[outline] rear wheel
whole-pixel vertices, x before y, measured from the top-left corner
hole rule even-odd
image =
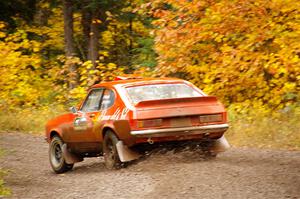
[[[107,131],[104,137],[103,144],[103,149],[105,162],[105,166],[109,169],[118,169],[122,167],[122,162],[121,162],[118,154],[116,145],[119,140],[113,132],[109,130],[110,131]]]
[[[72,169],[73,168],[73,164],[67,164],[63,156],[62,148],[63,142],[61,138],[57,136],[54,136],[51,141],[49,149],[49,158],[52,169],[57,173],[63,173],[68,171]]]

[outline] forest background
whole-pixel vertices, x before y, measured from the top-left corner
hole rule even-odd
[[[144,0],[0,0],[0,132],[17,131],[42,134],[47,120],[67,110],[71,106],[77,104],[91,85],[103,81],[111,81],[116,75],[131,74],[147,77],[177,77],[190,81],[210,95],[214,95],[227,106],[230,122],[230,128],[227,134],[228,141],[234,146],[273,148],[283,148],[291,150],[300,150],[300,1],[294,0]],[[6,172],[0,169],[0,195],[9,195],[9,190],[4,187],[2,177]],[[4,152],[0,148],[0,157]]]
[[[203,0],[199,1],[187,0],[120,0],[2,0],[0,4],[0,129],[4,131],[18,131],[34,133],[43,133],[44,125],[49,118],[67,110],[84,96],[89,86],[102,81],[111,81],[116,75],[131,74],[148,77],[178,77],[192,82],[210,95],[215,95],[228,108],[231,127],[227,135],[231,143],[236,146],[274,147],[293,149],[300,149],[300,113],[299,109],[300,99],[300,2],[296,0]]]

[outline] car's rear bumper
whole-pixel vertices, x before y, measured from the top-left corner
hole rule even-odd
[[[211,133],[220,133],[224,132],[228,129],[229,125],[227,124],[213,124],[215,125],[195,126],[185,127],[169,128],[157,129],[141,130],[131,131],[131,135],[138,137],[158,137],[175,136],[194,135],[200,134],[204,134],[208,135]]]

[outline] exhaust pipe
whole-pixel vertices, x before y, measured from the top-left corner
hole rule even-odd
[[[154,145],[154,142],[151,137],[149,138],[148,138],[147,142],[152,145],[153,143]]]

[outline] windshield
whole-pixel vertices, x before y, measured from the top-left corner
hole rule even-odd
[[[202,94],[200,93],[192,87],[185,84],[155,84],[153,85],[145,85],[141,86],[127,87],[126,89],[132,102],[136,104],[141,101],[153,100],[166,99],[175,98],[196,97],[202,96]]]

